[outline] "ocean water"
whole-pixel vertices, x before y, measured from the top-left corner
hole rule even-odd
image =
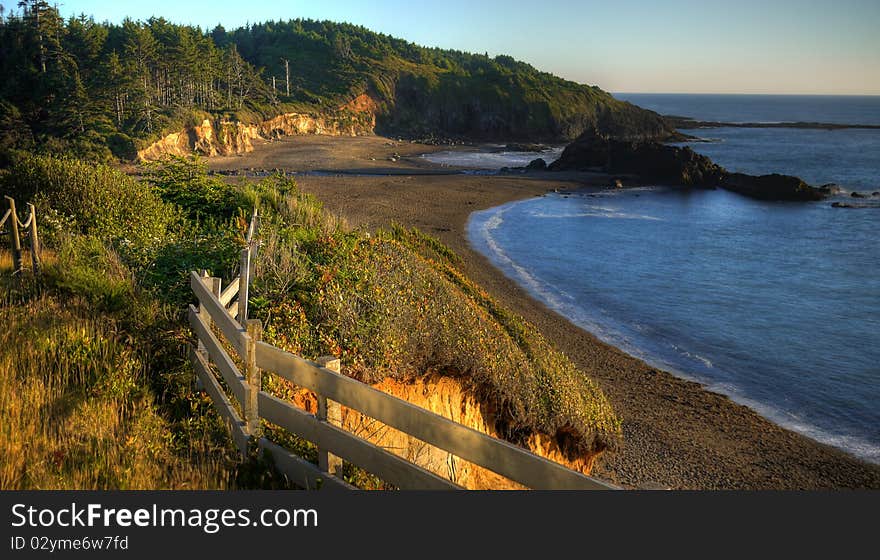
[[[527,165],[532,161],[538,158],[542,158],[549,164],[556,160],[561,154],[564,147],[552,147],[540,152],[511,151],[490,149],[483,147],[469,150],[456,150],[442,151],[425,154],[421,157],[428,161],[444,166],[480,170],[497,170],[503,167],[522,167]]]
[[[475,213],[468,224],[471,243],[505,273],[550,306],[599,337],[659,367],[697,381],[748,406],[781,425],[875,463],[880,461],[880,209],[833,209],[828,201],[812,203],[780,203],[757,201],[724,191],[683,191],[659,186],[535,198]],[[714,129],[699,132],[723,141],[692,145],[726,167],[752,173],[776,171],[797,174],[814,183],[836,182],[851,190],[880,190],[880,131],[848,131],[843,135],[820,135],[815,131],[775,129]],[[747,98],[727,100],[744,108],[707,103],[728,120],[789,120],[789,113],[765,114]],[[660,108],[660,112],[708,118],[706,114]],[[859,114],[858,109],[834,106],[835,115]],[[670,106],[688,108],[688,100],[675,98]],[[820,113],[808,120],[829,121]],[[868,113],[880,104],[876,97]],[[801,107],[812,100],[798,100]]]
[[[691,94],[614,93],[615,98],[627,101],[662,114],[689,117],[699,120],[738,123],[817,122],[841,124],[880,124],[880,96],[834,96]]]

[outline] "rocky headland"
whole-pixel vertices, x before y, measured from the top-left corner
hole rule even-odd
[[[853,124],[800,121],[786,122],[731,122],[698,120],[689,117],[671,116],[665,116],[666,121],[678,129],[723,128],[785,128],[831,130],[856,129],[880,129],[880,125],[874,124]]]
[[[599,171],[615,175],[626,175],[634,177],[639,183],[652,183],[701,188],[721,188],[757,199],[785,201],[800,201],[821,200],[838,192],[836,185],[811,186],[798,177],[776,174],[758,176],[729,172],[705,156],[698,154],[688,147],[672,146],[657,141],[623,140],[599,134],[589,129],[566,147],[559,159],[547,167],[552,171]]]

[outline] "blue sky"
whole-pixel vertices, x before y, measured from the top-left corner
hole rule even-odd
[[[296,1],[152,0],[140,2],[113,0],[61,0],[58,5],[63,15],[86,13],[99,20],[120,21],[126,16],[141,20],[157,15],[178,23],[190,23],[210,28],[219,23],[229,28],[270,19],[309,18],[351,22],[424,45],[495,54],[509,54],[539,68],[579,82],[598,85],[606,90],[624,92],[674,92],[880,94],[880,0],[676,0],[658,1],[636,0],[452,0]],[[0,0],[7,9],[17,1]]]

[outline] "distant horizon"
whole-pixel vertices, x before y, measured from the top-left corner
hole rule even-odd
[[[700,91],[607,91],[612,95],[704,95],[753,96],[784,97],[788,96],[792,97],[796,96],[803,97],[880,97],[880,93],[869,94],[859,93],[794,93],[784,92],[780,93],[744,92],[722,92]]]
[[[538,69],[578,83],[598,86],[608,92],[741,95],[801,95],[880,96],[880,35],[874,31],[880,19],[880,2],[869,0],[817,0],[807,3],[791,0],[766,3],[761,0],[742,0],[735,5],[719,0],[670,0],[660,3],[643,0],[620,0],[614,3],[589,0],[547,0],[538,11],[526,0],[489,0],[477,4],[466,0],[447,0],[441,7],[428,0],[386,0],[367,4],[350,0],[325,0],[321,2],[252,2],[243,10],[239,2],[195,0],[184,3],[168,0],[132,4],[103,0],[67,0],[58,7],[65,18],[81,14],[118,24],[126,17],[140,21],[159,16],[175,23],[199,26],[207,32],[219,24],[230,30],[258,22],[310,19],[349,23],[426,47],[511,56]],[[17,0],[0,0],[4,9],[18,11]]]

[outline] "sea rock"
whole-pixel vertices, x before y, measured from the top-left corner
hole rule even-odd
[[[831,194],[829,189],[812,187],[799,178],[794,176],[775,174],[756,176],[739,173],[728,173],[721,185],[725,189],[750,197],[764,200],[799,201],[822,200]]]
[[[837,202],[833,202],[830,207],[837,208],[861,209],[868,208],[880,208],[880,205],[869,203],[857,203]]]
[[[866,198],[866,196],[858,192],[852,192],[850,196],[853,198]]]
[[[627,141],[611,139],[599,136],[588,131],[566,147],[559,159],[550,165],[550,170],[564,170],[601,171],[618,174],[636,174],[644,181],[659,182],[691,186],[715,187],[720,182],[726,172],[708,158],[697,153],[687,147],[677,147],[649,141]]]
[[[531,161],[526,167],[526,169],[531,170],[544,170],[548,167],[546,161],[542,158],[538,158]]]
[[[839,186],[828,184],[819,187],[810,186],[798,177],[776,174],[755,176],[739,173],[730,173],[707,157],[697,153],[688,147],[669,146],[658,142],[622,140],[604,136],[588,131],[566,147],[559,159],[549,166],[549,170],[603,171],[607,173],[637,175],[642,182],[709,188],[721,187],[748,197],[766,200],[821,200],[839,191]]]

